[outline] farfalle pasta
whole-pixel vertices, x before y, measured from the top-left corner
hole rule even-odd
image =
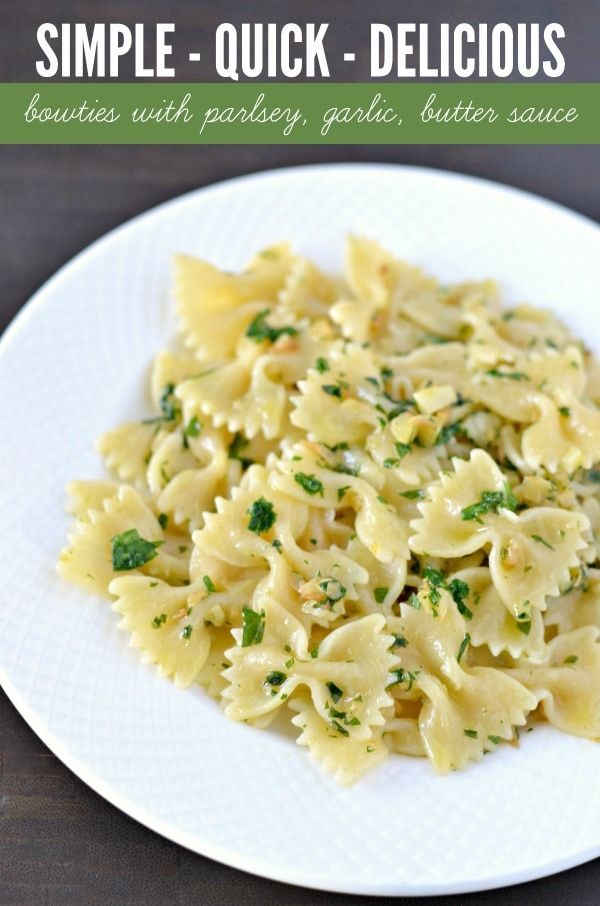
[[[62,576],[110,599],[133,646],[181,689],[196,684],[221,702],[226,717],[263,730],[287,713],[303,747],[341,783],[351,783],[392,754],[427,757],[441,775],[476,762],[545,719],[563,732],[600,740],[600,410],[600,365],[553,315],[525,304],[506,311],[491,280],[446,286],[369,240],[349,237],[344,278],[327,275],[284,243],[259,252],[241,274],[230,274],[188,255],[175,258],[174,297],[181,327],[177,348],[159,353],[150,374],[151,414],[108,431],[97,444],[112,478],[72,482],[70,511],[75,521],[57,566]]]

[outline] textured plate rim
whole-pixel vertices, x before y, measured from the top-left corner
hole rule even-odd
[[[159,818],[116,790],[85,763],[69,751],[68,745],[45,726],[43,718],[32,708],[14,685],[0,663],[0,685],[15,708],[46,746],[84,783],[125,814],[162,836],[198,854],[251,874],[304,888],[340,893],[379,896],[417,896],[450,895],[502,888],[538,879],[575,867],[600,856],[600,843],[563,859],[549,861],[512,873],[505,873],[474,881],[407,884],[398,885],[335,881],[328,877],[311,877],[276,868],[269,862],[246,857],[236,849],[231,850],[201,838],[201,834],[182,831],[177,825]],[[178,195],[134,216],[99,237],[66,262],[34,293],[8,325],[0,340],[0,358],[9,346],[18,341],[20,332],[48,297],[100,250],[119,240],[121,234],[145,221],[160,217],[165,210],[197,197],[211,195],[241,183],[267,181],[273,178],[307,172],[318,174],[346,171],[403,173],[437,177],[456,182],[464,182],[501,195],[508,195],[560,214],[600,233],[600,228],[594,220],[563,205],[535,194],[509,185],[460,172],[422,166],[371,162],[336,162],[273,168],[219,181]]]

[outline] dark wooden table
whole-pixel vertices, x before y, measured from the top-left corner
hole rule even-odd
[[[246,172],[291,164],[340,160],[382,160],[436,166],[495,179],[539,193],[600,220],[600,148],[596,147],[193,147],[50,147],[0,148],[0,235],[3,258],[0,328],[5,325],[46,277],[92,240],[137,213],[182,192]],[[126,817],[85,786],[47,750],[0,691],[0,905],[9,904],[188,904],[315,904],[355,902],[353,898],[297,889],[247,875],[183,850]],[[45,2],[9,3],[0,4],[0,80],[33,80],[34,28],[47,19],[111,21],[175,21],[201,38],[218,21],[235,19],[240,4],[232,1],[199,5],[179,0],[170,3],[167,18],[164,2],[133,0],[84,4]],[[548,20],[552,15],[564,23],[568,33],[569,80],[598,80],[598,57],[592,34],[600,19],[598,0],[573,0],[568,5],[532,0],[524,13],[521,0],[481,0],[477,5],[480,21]],[[259,0],[245,18],[322,21],[326,7],[329,20],[336,24],[340,49],[349,32],[374,18],[413,21],[424,15],[423,5],[412,0],[400,4],[383,0],[370,4],[329,0],[329,4],[307,1],[300,16],[297,2]],[[598,860],[560,875],[506,890],[444,899],[444,903],[521,904],[600,904],[600,864]],[[429,18],[456,21],[474,19],[472,2],[441,0],[428,6]],[[180,79],[196,77],[182,66]],[[354,77],[367,77],[359,68]]]

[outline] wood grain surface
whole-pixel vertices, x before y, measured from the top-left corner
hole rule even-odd
[[[490,178],[533,191],[600,220],[600,150],[597,146],[565,147],[224,147],[0,147],[0,239],[3,256],[0,307],[0,327],[4,327],[36,288],[64,262],[104,232],[145,209],[185,191],[246,172],[294,164],[341,160],[380,160],[446,168]],[[83,784],[47,750],[0,691],[0,905],[31,906],[35,904],[200,904],[204,906],[355,903],[359,898],[308,891],[253,877],[183,850],[126,817]],[[165,2],[134,0],[118,2],[11,2],[0,0],[0,80],[34,80],[32,30],[46,20],[149,21],[165,20]],[[328,4],[314,2],[194,3],[176,0],[169,5],[169,20],[201,37],[218,21],[240,18],[239,8],[245,6],[249,18],[289,20],[294,8],[296,20],[322,21],[324,7],[339,24],[340,48],[349,30],[372,18],[376,7],[383,21],[422,15],[425,4],[382,2],[367,4],[329,0]],[[434,900],[409,900],[414,903],[551,904],[600,904],[600,864],[599,860],[556,876],[505,890]],[[575,0],[569,4],[538,0],[527,3],[527,20],[568,19],[569,79],[598,80],[598,53],[591,36],[593,22],[600,21],[598,0]],[[522,0],[482,0],[476,4],[480,20],[515,20]],[[472,0],[441,0],[427,5],[431,19],[474,18]],[[198,77],[182,69],[180,79]]]

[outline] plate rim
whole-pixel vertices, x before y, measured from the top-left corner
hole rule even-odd
[[[582,864],[600,856],[600,841],[582,852],[511,873],[491,876],[484,880],[426,883],[378,884],[374,881],[346,883],[342,880],[312,875],[308,882],[301,870],[296,874],[287,867],[281,868],[268,862],[247,857],[239,850],[213,844],[208,840],[178,828],[176,824],[161,819],[116,790],[81,759],[69,751],[68,745],[56,736],[9,678],[4,667],[0,662],[0,685],[19,714],[54,755],[83,783],[129,817],[165,838],[198,854],[251,874],[310,890],[376,896],[416,896],[449,895],[503,888],[548,876]],[[310,172],[317,174],[336,171],[401,172],[423,177],[438,177],[455,182],[465,182],[502,195],[508,195],[567,216],[600,234],[600,225],[590,217],[538,194],[497,181],[454,170],[390,162],[343,161],[277,167],[223,179],[182,193],[157,204],[120,223],[88,244],[51,274],[24,304],[5,328],[0,339],[0,361],[9,346],[18,340],[21,331],[54,291],[102,247],[118,241],[122,232],[160,215],[163,211],[195,197],[211,195],[229,187]]]

